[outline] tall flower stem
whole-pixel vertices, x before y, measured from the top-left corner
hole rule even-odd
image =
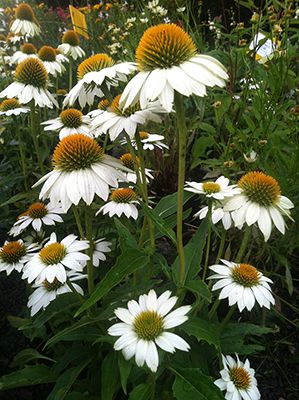
[[[82,226],[78,209],[74,204],[72,208],[76,223],[80,236],[81,239],[85,238],[84,237],[83,227]]]
[[[212,222],[211,218],[212,216],[212,202],[213,201],[209,200],[208,207],[208,212],[207,216],[208,220],[208,234],[206,248],[205,261],[202,279],[204,281],[206,277],[207,273],[207,269],[209,260],[210,249],[211,245],[211,240]]]
[[[24,181],[25,190],[28,190],[27,173],[25,152],[24,152],[22,136],[20,130],[18,121],[15,118],[15,127],[18,141],[18,145],[20,154],[21,161],[21,165]]]
[[[93,265],[93,260],[92,262],[93,256],[94,244],[93,240],[92,221],[93,214],[91,208],[88,206],[86,206],[85,213],[85,214],[86,237],[89,242],[88,255],[90,258],[87,263],[88,283],[88,291],[90,295],[93,292],[94,288]]]
[[[224,248],[226,237],[226,230],[224,229],[222,229],[220,243],[216,259],[215,263],[217,264],[219,261],[222,255]]]
[[[140,169],[138,163],[137,157],[136,156],[135,151],[130,138],[128,134],[126,132],[125,135],[129,151],[132,157],[135,171],[137,179],[137,183],[141,196],[144,197],[143,189],[142,180],[140,173]]]
[[[38,133],[36,117],[36,109],[35,105],[34,100],[32,100],[30,105],[31,109],[31,133],[33,142],[35,149],[39,167],[42,174],[46,173],[45,172],[45,171],[41,156],[40,149],[38,141]]]
[[[246,227],[244,232],[241,244],[235,260],[236,263],[239,263],[242,259],[244,255],[247,248],[250,237],[250,228],[248,227]]]
[[[69,61],[69,92],[72,88],[73,74],[72,68],[73,66],[72,58],[70,56]]]
[[[236,304],[232,306],[227,313],[225,317],[222,321],[220,325],[220,331],[222,331],[226,325],[230,320],[236,309]]]
[[[175,91],[174,101],[177,119],[177,127],[178,149],[178,178],[177,201],[177,250],[179,258],[179,283],[181,286],[184,284],[185,276],[185,259],[183,243],[183,198],[184,192],[185,172],[186,150],[186,142],[187,130],[186,126],[184,109],[183,96]]]

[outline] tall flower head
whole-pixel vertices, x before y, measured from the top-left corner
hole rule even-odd
[[[22,107],[22,106],[19,101],[15,98],[12,98],[4,100],[0,103],[0,115],[10,116],[13,115],[18,115],[22,113],[26,113],[30,112],[30,109],[26,107]]]
[[[146,295],[141,295],[138,302],[134,300],[128,301],[127,308],[118,308],[113,312],[123,322],[115,324],[109,328],[108,334],[114,336],[120,336],[116,341],[114,345],[114,350],[121,350],[126,359],[131,359],[135,354],[135,361],[138,366],[143,366],[145,362],[149,368],[156,373],[159,363],[159,359],[157,346],[167,352],[174,353],[176,349],[184,351],[188,351],[190,347],[187,342],[177,335],[166,331],[180,325],[188,319],[186,315],[190,310],[191,306],[182,306],[169,313],[174,306],[177,300],[175,296],[171,297],[171,292],[167,291],[158,297],[153,289]]]
[[[78,58],[81,58],[85,56],[85,52],[84,51],[80,46],[80,39],[78,34],[73,30],[67,30],[63,35],[62,40],[62,44],[58,46],[58,49],[66,56],[70,57],[75,60]]]
[[[24,35],[31,37],[35,36],[40,34],[40,28],[37,21],[34,13],[32,9],[27,3],[22,3],[17,6],[15,13],[15,19],[10,27],[10,31],[17,35],[19,34]]]
[[[60,114],[58,118],[52,119],[41,123],[41,125],[45,125],[44,131],[59,131],[59,136],[60,140],[70,135],[77,134],[81,133],[82,134],[92,137],[89,126],[90,119],[88,116],[84,116],[80,110],[73,108],[63,110]]]
[[[68,269],[74,272],[82,272],[86,264],[90,257],[80,251],[85,250],[89,247],[88,241],[78,240],[76,236],[71,234],[66,237],[60,242],[57,241],[57,237],[55,233],[52,233],[50,239],[38,253],[34,255],[30,261],[28,262],[23,270],[23,279],[28,279],[29,284],[35,280],[37,284],[39,284],[46,280],[50,283],[52,283],[56,280],[61,283],[65,283],[67,278],[67,269]]]
[[[119,102],[121,95],[117,95],[113,100],[108,110],[101,113],[94,118],[91,123],[91,128],[95,131],[95,135],[98,135],[109,132],[110,138],[113,142],[124,130],[132,139],[134,137],[138,124],[143,125],[148,121],[161,122],[161,117],[157,114],[166,112],[160,105],[159,102],[150,103],[143,109],[140,108],[140,104],[138,102],[131,106],[124,109],[120,106]]]
[[[60,200],[63,210],[66,212],[72,204],[77,205],[81,199],[87,204],[91,204],[96,193],[101,198],[106,201],[109,195],[109,186],[118,187],[118,179],[126,180],[124,175],[118,169],[127,170],[118,160],[110,156],[105,155],[100,145],[94,140],[82,134],[74,134],[61,140],[55,149],[52,160],[53,170],[38,181],[34,186],[44,183],[40,193],[40,199],[49,198],[52,205],[55,206]]]
[[[36,251],[38,248],[37,244],[26,245],[21,239],[17,241],[6,241],[0,249],[0,271],[6,271],[8,276],[14,270],[20,273],[24,266],[33,256],[32,252]]]
[[[119,64],[115,64],[111,57],[104,53],[100,53],[92,56],[83,61],[79,66],[77,72],[78,82],[72,89],[66,97],[64,101],[64,106],[69,105],[73,105],[78,98],[79,103],[82,108],[87,104],[92,105],[94,101],[95,96],[100,97],[104,97],[104,94],[100,87],[104,84],[109,89],[111,84],[112,85],[116,86],[119,81],[126,81],[126,76],[135,70],[135,64],[130,62],[124,62]]]
[[[14,82],[12,83],[0,93],[0,97],[5,97],[10,98],[17,97],[22,104],[26,104],[33,100],[35,101],[35,104],[41,107],[47,107],[52,108],[54,103],[57,107],[58,105],[55,99],[47,89],[48,81],[48,74],[42,62],[35,58],[30,57],[23,61],[17,66],[14,77]]]
[[[39,59],[42,61],[48,73],[49,74],[54,76],[55,77],[61,74],[65,71],[65,67],[59,62],[57,58],[57,54],[54,48],[50,46],[44,46],[39,50],[38,55]]]
[[[251,368],[248,358],[244,363],[240,361],[238,355],[236,360],[230,356],[226,356],[222,355],[223,368],[220,372],[221,378],[215,381],[215,385],[219,387],[222,391],[226,390],[225,399],[230,400],[258,400],[261,398],[260,393],[257,387],[257,382],[255,378],[255,371]]]
[[[10,61],[11,63],[15,63],[18,64],[26,59],[30,57],[36,58],[37,56],[37,50],[35,46],[33,44],[29,43],[26,43],[22,45],[19,51],[17,51],[11,56]]]
[[[250,226],[256,223],[263,234],[266,242],[269,238],[272,230],[272,222],[281,233],[285,234],[285,224],[283,215],[291,219],[290,213],[290,209],[294,207],[293,203],[286,197],[281,195],[281,190],[277,181],[272,177],[261,172],[254,171],[248,173],[241,178],[238,183],[238,186],[242,192],[226,202],[224,210],[232,212],[232,217],[236,226],[242,227],[245,223]]]
[[[203,194],[207,197],[216,200],[223,200],[228,197],[232,197],[237,194],[240,193],[240,189],[235,185],[229,185],[229,179],[224,177],[225,176],[220,176],[215,182],[209,181],[201,183],[193,182],[186,182],[185,190],[199,194]]]
[[[240,313],[246,308],[250,311],[253,307],[256,300],[260,306],[270,309],[270,305],[275,303],[269,284],[273,281],[266,277],[253,266],[249,264],[241,263],[237,264],[237,263],[221,260],[224,265],[213,265],[208,267],[217,274],[212,275],[209,279],[215,279],[218,281],[213,285],[212,290],[216,290],[221,289],[219,296],[219,299],[229,298],[229,307],[237,303]]]
[[[137,194],[130,188],[121,188],[113,191],[110,197],[110,201],[106,204],[100,208],[96,215],[102,212],[104,215],[109,213],[109,218],[116,214],[119,218],[123,213],[127,218],[131,217],[136,220],[138,216],[138,211],[136,205],[139,203]]]
[[[125,89],[121,98],[121,105],[125,108],[138,101],[143,109],[149,101],[153,101],[159,99],[163,107],[169,112],[171,111],[175,90],[185,96],[189,96],[193,94],[200,96],[206,96],[206,86],[211,87],[216,85],[222,87],[224,86],[228,76],[222,64],[213,57],[198,54],[196,47],[191,37],[181,28],[174,24],[161,24],[147,29],[143,35],[136,50],[136,61],[139,72],[128,84]]]

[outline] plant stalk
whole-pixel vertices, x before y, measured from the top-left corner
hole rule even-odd
[[[41,156],[40,149],[38,141],[38,133],[36,119],[36,109],[35,104],[33,99],[31,102],[30,108],[31,106],[31,132],[32,138],[36,153],[39,167],[42,174],[46,173],[45,172],[45,171]]]
[[[93,292],[94,288],[93,265],[93,260],[92,262],[93,256],[94,244],[93,240],[92,219],[92,211],[90,207],[86,205],[85,214],[85,215],[86,237],[89,242],[88,255],[90,258],[87,263],[88,283],[88,291],[90,295]]]

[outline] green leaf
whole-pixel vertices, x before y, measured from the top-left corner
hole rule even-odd
[[[198,296],[203,298],[209,302],[210,304],[211,300],[212,296],[211,297],[211,292],[208,287],[201,279],[197,279],[197,280],[188,281],[184,286],[186,289],[192,292]]]
[[[164,219],[169,216],[175,213],[176,213],[177,205],[177,192],[163,197],[155,207],[154,210],[158,215]],[[194,194],[191,192],[184,192],[184,196],[183,203],[184,205]]]
[[[18,329],[28,324],[31,320],[28,318],[21,318],[17,316],[13,316],[9,315],[7,318],[11,326]]]
[[[127,396],[127,384],[128,378],[130,374],[132,368],[132,364],[127,360],[126,361],[122,354],[120,351],[118,359],[118,363],[120,375],[121,384],[124,392]]]
[[[12,363],[11,361],[10,367],[23,366],[33,360],[40,359],[41,359],[47,360],[52,362],[56,361],[52,359],[41,354],[36,350],[31,348],[29,348],[21,351],[14,357]]]
[[[90,307],[105,296],[111,289],[122,281],[126,277],[130,274],[146,266],[149,261],[149,257],[143,252],[138,250],[128,249],[119,256],[116,263],[108,272],[105,276],[100,282],[95,289],[88,300],[80,307],[75,316],[77,316]]]
[[[114,222],[118,232],[120,246],[122,251],[124,251],[129,248],[136,248],[138,247],[135,238],[125,226],[116,218],[114,218]]]
[[[127,400],[149,400],[151,399],[152,389],[152,385],[148,383],[144,383],[135,387],[131,393],[130,392],[129,399]]]
[[[172,229],[171,229],[163,218],[161,218],[157,212],[151,209],[142,202],[140,203],[145,214],[153,221],[160,232],[167,237],[176,245],[176,238],[174,233]]]
[[[215,127],[209,124],[204,122],[200,122],[198,125],[198,128],[203,131],[213,134],[217,133],[216,132],[216,131]]]
[[[40,384],[49,383],[56,381],[56,377],[53,373],[51,368],[44,365],[36,365],[34,366],[27,366],[23,369],[17,371],[7,375],[2,376],[0,379],[0,390],[6,390],[14,388],[29,386]]]
[[[289,268],[286,264],[285,269],[285,275],[287,286],[288,291],[291,296],[293,292],[293,281],[291,273]]]
[[[197,275],[201,268],[201,262],[202,256],[206,241],[206,237],[208,229],[208,222],[205,218],[201,223],[197,231],[193,236],[189,242],[184,246],[185,260],[185,281],[190,281]],[[179,258],[177,257],[172,267],[175,282],[179,281],[178,280],[179,274]]]
[[[10,204],[15,203],[22,200],[28,199],[32,199],[36,198],[36,192],[28,191],[30,192],[25,192],[19,193],[13,196],[9,199],[0,205],[0,207],[2,207]]]
[[[213,137],[211,136],[203,136],[196,138],[192,147],[192,155],[195,160],[195,163],[197,163],[198,159],[199,158],[206,154],[208,148],[213,146],[215,143],[215,141]],[[192,165],[191,168],[192,170]]]
[[[194,368],[185,368],[187,369],[179,368],[169,368],[175,375],[175,380],[172,388],[174,395],[177,400],[223,400],[223,396],[221,392],[217,386],[213,382],[211,378],[203,374],[200,369]]]
[[[199,342],[203,340],[214,346],[219,349],[220,345],[217,325],[215,323],[196,317],[190,317],[187,322],[186,322],[179,328],[188,334],[194,336]]]
[[[77,366],[68,369],[61,375],[59,377],[53,389],[47,398],[47,400],[63,400],[75,382],[82,371],[87,365],[90,361],[91,358],[87,358],[89,359],[85,360]]]
[[[118,374],[117,373],[117,355],[115,351],[108,353],[103,361],[101,367],[101,398],[107,400],[113,400],[113,395],[117,387]]]

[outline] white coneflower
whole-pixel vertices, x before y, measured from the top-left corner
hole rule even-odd
[[[252,150],[249,155],[248,157],[247,154],[243,153],[243,156],[246,162],[250,164],[256,162],[257,158],[257,153],[253,150]]]
[[[231,215],[232,214],[228,211],[224,211],[224,205],[220,203],[221,204],[216,204],[212,206],[211,213],[211,219],[213,224],[217,224],[221,219],[224,229],[226,230],[230,229],[234,224]],[[200,210],[196,213],[194,215],[195,219],[197,216],[200,220],[206,218],[208,214],[209,207],[205,206]]]
[[[38,253],[34,255],[28,263],[24,266],[22,279],[28,279],[29,284],[35,280],[38,285],[46,279],[49,283],[53,283],[55,279],[61,283],[65,283],[67,278],[66,270],[82,272],[89,258],[90,257],[80,251],[89,248],[89,241],[77,240],[76,236],[72,234],[64,238],[61,242],[57,242],[57,237],[55,233],[51,233],[50,239]]]
[[[124,62],[119,64],[115,64],[111,57],[106,54],[95,54],[82,62],[79,66],[77,72],[78,82],[71,90],[64,100],[63,106],[69,105],[71,106],[78,100],[81,107],[85,107],[86,104],[91,105],[93,104],[95,96],[100,97],[104,97],[104,94],[101,89],[101,85],[105,84],[109,90],[111,84],[117,85],[118,81],[126,81],[126,77],[136,69],[135,64],[131,62]]]
[[[118,170],[123,170],[128,171],[119,160],[107,155],[105,155],[100,145],[94,140],[82,134],[74,134],[63,139],[59,142],[54,152],[52,160],[54,169],[39,180],[33,187],[44,183],[40,193],[40,199],[49,198],[52,205],[55,206],[60,200],[63,210],[66,212],[72,204],[77,205],[81,199],[89,206],[92,202],[96,194],[105,201],[109,198],[109,186],[118,187],[118,179],[122,180],[126,180],[125,176]]]
[[[119,102],[121,95],[117,95],[113,100],[108,110],[101,113],[91,121],[91,127],[95,132],[96,136],[105,133],[109,133],[111,141],[113,141],[124,131],[132,138],[133,138],[139,124],[142,125],[146,124],[148,121],[161,122],[161,117],[157,114],[166,112],[161,106],[159,102],[150,103],[142,110],[137,102],[133,107],[129,107],[124,110],[120,107]]]
[[[10,31],[16,35],[20,34],[24,36],[25,35],[32,37],[36,36],[40,34],[40,28],[36,19],[33,10],[28,4],[22,3],[17,6],[15,13],[15,19],[10,27]]]
[[[47,131],[59,131],[59,136],[60,140],[70,135],[77,134],[83,134],[93,138],[93,136],[90,132],[89,124],[90,120],[89,116],[84,116],[81,111],[73,108],[67,109],[61,112],[58,118],[52,119],[41,123],[41,125],[45,125],[44,130]]]
[[[231,306],[237,303],[240,313],[246,308],[250,311],[253,307],[256,300],[260,306],[270,309],[270,305],[275,303],[269,284],[273,281],[266,277],[254,267],[249,264],[238,264],[224,260],[220,260],[225,264],[213,265],[209,267],[215,274],[209,277],[209,279],[215,279],[218,281],[213,285],[212,290],[216,290],[221,289],[219,296],[219,299],[228,298],[230,307]]]
[[[131,182],[136,184],[137,180],[136,172],[135,171],[133,158],[131,154],[132,153],[124,153],[120,158],[120,160],[124,166],[130,170],[132,170],[126,173],[126,177],[127,181]],[[146,182],[148,183],[150,179],[154,179],[154,176],[151,174],[152,170],[147,168],[145,168]],[[140,161],[139,157],[136,157],[136,161],[138,165],[138,169],[140,165]]]
[[[62,53],[58,48],[56,49],[54,49],[56,54],[56,60],[60,62],[61,64],[68,63],[69,63],[69,58],[63,54]]]
[[[154,150],[155,147],[160,148],[158,149],[163,150],[163,148],[168,149],[169,147],[161,141],[164,140],[164,136],[156,134],[151,134],[147,132],[143,131],[141,131],[137,134],[140,136],[141,143],[144,150]],[[134,148],[137,148],[136,140],[133,138],[131,141]],[[127,143],[126,139],[122,139],[119,144],[126,145]]]
[[[142,108],[146,106],[149,101],[153,101],[159,99],[163,107],[169,112],[171,111],[174,98],[174,90],[185,96],[189,96],[193,94],[200,96],[206,96],[206,86],[211,87],[215,86],[224,87],[228,76],[222,64],[214,58],[206,55],[198,54],[196,47],[191,37],[181,28],[177,25],[173,24],[161,24],[147,29],[143,35],[136,50],[136,58],[137,66],[140,72],[128,83],[121,97],[120,104],[125,108],[139,101]]]
[[[22,104],[26,104],[33,100],[34,100],[35,104],[41,107],[47,107],[52,108],[53,104],[58,107],[58,104],[52,95],[47,89],[48,81],[48,74],[42,62],[35,58],[30,57],[19,64],[16,69],[14,77],[14,82],[12,83],[0,93],[0,97],[12,98],[17,97]]]
[[[157,346],[167,352],[174,353],[176,349],[184,351],[189,351],[190,347],[187,342],[177,335],[166,331],[182,324],[189,318],[185,315],[190,311],[191,306],[184,306],[180,307],[168,314],[175,304],[177,300],[176,296],[171,297],[171,292],[167,291],[162,294],[158,298],[154,290],[150,290],[148,294],[141,295],[138,302],[132,300],[127,303],[128,308],[118,308],[113,312],[122,322],[111,326],[108,330],[108,334],[114,336],[120,336],[114,344],[114,350],[121,350],[124,356],[127,360],[135,356],[135,361],[138,366],[143,366],[145,362],[152,372],[156,372],[159,364],[159,359]]]
[[[109,217],[116,215],[119,217],[123,214],[128,218],[132,217],[132,218],[136,220],[138,216],[138,210],[136,206],[139,203],[137,194],[133,190],[129,188],[121,188],[113,191],[110,197],[110,201],[106,204],[100,208],[100,210],[95,214],[97,215],[100,213],[109,214]]]
[[[18,64],[26,59],[30,57],[37,58],[37,50],[35,46],[33,44],[29,43],[26,43],[22,45],[19,51],[17,51],[11,56],[10,61],[12,63]]]
[[[104,240],[106,239],[104,238],[102,238],[95,241],[94,240],[93,247],[93,266],[95,267],[99,267],[100,260],[101,261],[105,261],[106,259],[106,257],[105,253],[110,252],[111,252],[110,246],[112,246],[112,243]]]
[[[16,116],[21,114],[30,112],[30,108],[26,107],[22,107],[22,106],[18,100],[14,98],[10,98],[12,99],[7,99],[2,101],[0,104],[0,115],[11,116],[13,115]]]
[[[281,195],[280,187],[278,183],[274,178],[263,173],[254,171],[248,173],[241,178],[238,183],[238,187],[241,189],[241,193],[228,200],[225,205],[224,210],[232,212],[232,217],[236,226],[242,227],[245,223],[250,226],[256,223],[263,234],[266,242],[269,238],[272,230],[272,222],[281,233],[285,234],[285,223],[283,215],[291,219],[290,211],[295,205],[286,197]]]
[[[190,182],[186,182],[185,190],[195,193],[200,194],[204,194],[207,198],[211,198],[217,200],[223,200],[228,197],[232,197],[241,192],[237,185],[229,185],[229,179],[224,177],[225,176],[221,176],[214,182],[209,181],[204,183]]]
[[[6,271],[8,276],[14,270],[20,273],[24,266],[33,256],[32,252],[36,251],[40,247],[35,243],[28,245],[24,244],[25,243],[21,240],[16,241],[6,241],[0,249],[0,271]]]
[[[237,359],[238,360],[234,360],[231,356],[226,356],[222,355],[223,368],[220,372],[221,376],[222,377],[214,382],[222,391],[226,390],[225,399],[230,400],[259,400],[261,397],[260,393],[257,387],[257,382],[255,376],[255,370],[250,367],[250,364],[248,358],[244,363],[240,361],[238,355],[236,355]]]
[[[73,30],[67,30],[63,35],[62,40],[62,44],[58,46],[58,50],[62,52],[62,54],[71,58],[75,60],[78,58],[81,58],[85,56],[85,53],[83,49],[79,46],[80,44],[80,39],[78,34]]]
[[[56,77],[64,72],[65,72],[65,68],[59,60],[58,60],[56,52],[54,48],[50,46],[44,46],[39,50],[38,55],[39,59],[42,61],[48,73],[48,74],[52,75]]]
[[[30,315],[33,316],[41,309],[45,309],[48,305],[60,295],[66,293],[71,292],[74,290],[79,294],[83,295],[84,293],[81,287],[73,281],[85,278],[87,276],[77,273],[75,274],[71,271],[67,271],[67,280],[71,282],[72,288],[66,283],[62,283],[55,278],[51,283],[45,279],[44,281],[39,284],[34,284],[33,286],[36,290],[30,295],[27,306],[31,308]]]
[[[91,111],[87,114],[90,118],[94,118],[103,113],[109,109],[110,103],[107,99],[102,99],[98,104],[97,109]]]
[[[38,232],[41,230],[43,224],[49,226],[53,226],[57,222],[63,222],[63,220],[59,214],[63,214],[63,210],[60,206],[52,207],[41,202],[37,202],[30,205],[30,207],[23,213],[19,216],[17,222],[13,225],[13,229],[12,233],[14,237],[18,235],[29,226],[31,225],[34,230]]]

